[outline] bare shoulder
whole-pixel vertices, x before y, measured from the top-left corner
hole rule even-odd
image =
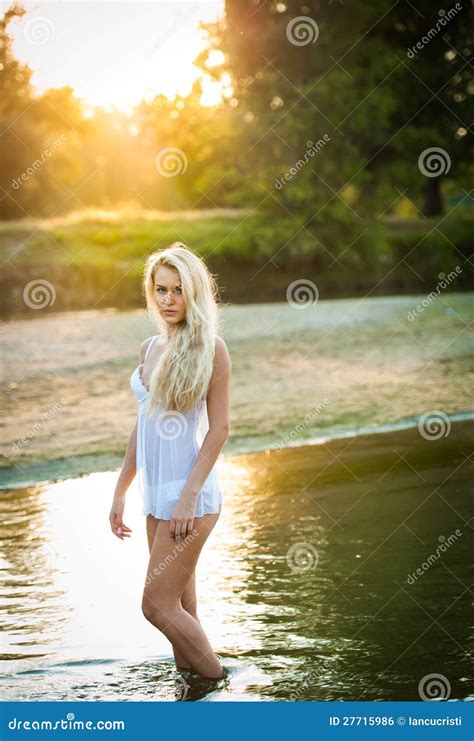
[[[226,409],[227,419],[229,415],[229,399],[231,382],[232,370],[230,355],[225,341],[217,335],[215,335],[215,351],[213,361],[213,365],[207,397],[208,407],[208,413],[212,416],[214,420],[219,419]]]
[[[225,356],[229,356],[229,352],[226,344],[223,338],[218,335],[215,335],[215,347],[216,355]]]
[[[215,350],[214,365],[222,370],[227,368],[231,369],[231,360],[229,352],[226,344],[222,337],[216,335],[215,338],[216,341],[215,346]]]
[[[140,363],[143,363],[146,350],[149,344],[153,339],[153,337],[149,337],[141,343],[139,350],[139,359]]]

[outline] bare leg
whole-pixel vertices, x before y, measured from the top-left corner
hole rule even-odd
[[[194,570],[187,583],[184,591],[181,597],[181,604],[184,609],[197,620],[199,621],[197,613],[197,602],[195,576]],[[150,555],[152,549],[157,527],[160,520],[148,514],[146,523],[147,527],[147,536]],[[191,668],[173,644],[172,645],[176,666],[179,669],[187,669]]]
[[[170,535],[169,521],[159,519],[152,545],[146,583],[143,595],[142,608],[145,617],[169,639],[177,653],[180,667],[188,666],[202,676],[212,678],[219,678],[223,676],[223,668],[214,652],[198,619],[184,609],[182,602],[186,587],[193,576],[196,564],[202,548],[220,514],[212,514],[194,519],[194,531],[179,546]],[[190,588],[184,602],[190,604],[193,600],[193,593]]]
[[[181,597],[181,604],[184,610],[192,616],[196,620],[200,622],[197,613],[196,583],[195,576],[195,572],[194,570],[187,583],[184,591]],[[182,669],[189,669],[191,668],[189,664],[179,652],[173,644],[173,651],[177,668]]]

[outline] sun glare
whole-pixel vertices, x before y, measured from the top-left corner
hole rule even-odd
[[[171,100],[177,95],[188,95],[196,79],[201,79],[203,87],[202,105],[213,105],[217,104],[224,93],[224,86],[212,80],[192,63],[207,44],[207,35],[199,24],[214,22],[223,11],[223,0],[212,0],[201,2],[136,2],[112,3],[102,2],[80,3],[24,2],[26,14],[10,24],[9,30],[13,38],[13,50],[18,59],[29,65],[33,72],[32,81],[39,95],[49,88],[56,88],[68,85],[83,102],[89,117],[93,115],[93,107],[101,107],[108,111],[116,108],[128,113],[143,99],[149,100],[158,94],[163,94]],[[209,67],[219,64],[222,60],[221,52],[213,51],[210,56]]]

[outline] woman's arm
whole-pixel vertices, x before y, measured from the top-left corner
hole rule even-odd
[[[114,497],[119,498],[124,498],[127,490],[134,478],[136,473],[136,452],[137,430],[137,421],[130,435],[121,471],[116,484]],[[139,351],[139,363],[142,364],[143,362],[145,350],[150,339],[150,337],[141,344]]]
[[[116,484],[114,495],[116,498],[125,497],[126,493],[136,474],[136,451],[137,429],[137,421],[130,435],[121,471]]]
[[[123,522],[123,518],[125,505],[125,496],[128,488],[135,475],[136,430],[137,424],[135,426],[130,436],[122,469],[116,484],[114,495],[109,516],[109,521],[112,532],[121,540],[131,537],[132,530]]]
[[[127,537],[130,537],[131,529],[123,523],[123,518],[126,493],[136,473],[137,421],[130,435],[122,468],[116,483],[113,499],[109,516],[109,520],[112,532],[122,540]],[[139,353],[139,362],[143,363],[145,349],[149,340],[142,342]]]
[[[216,347],[213,370],[207,394],[207,408],[209,424],[209,429],[205,437],[194,465],[183,489],[182,495],[197,499],[198,495],[214,465],[229,434],[230,426],[230,395],[231,361],[227,347],[224,341],[219,336],[216,341]]]

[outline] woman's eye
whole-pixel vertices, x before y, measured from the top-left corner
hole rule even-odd
[[[166,292],[164,288],[159,287],[159,288],[156,289],[158,293],[162,292]],[[182,293],[182,289],[180,288],[176,288],[176,293],[177,291],[180,295]]]

